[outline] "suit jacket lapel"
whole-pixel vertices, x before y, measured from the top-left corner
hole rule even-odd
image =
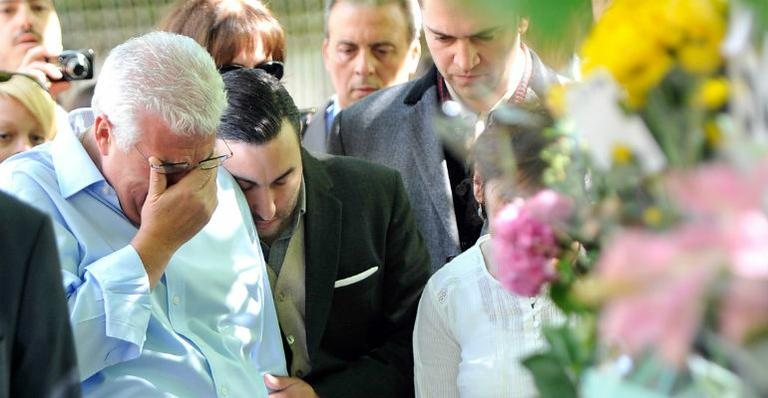
[[[437,103],[438,101],[436,89],[431,89],[424,93],[419,102],[413,105],[414,112],[410,116],[415,119],[413,124],[421,127],[413,131],[415,145],[410,145],[412,155],[416,161],[423,186],[428,187],[429,195],[445,230],[451,236],[458,242],[458,233],[455,215],[452,204],[452,193],[448,174],[444,159],[443,146],[434,127],[435,115],[439,111]]]
[[[307,337],[307,346],[310,360],[316,355],[326,324],[333,297],[334,285],[337,276],[341,235],[341,202],[331,192],[332,183],[322,164],[302,149],[303,166],[307,199],[307,212],[305,216],[305,235],[306,295],[305,322]]]

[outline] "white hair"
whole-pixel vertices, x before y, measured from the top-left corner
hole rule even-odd
[[[114,48],[106,59],[96,85],[92,103],[96,115],[105,114],[113,127],[113,133],[119,147],[126,151],[140,139],[141,132],[137,130],[137,117],[142,112],[148,112],[159,117],[167,123],[174,134],[185,136],[214,136],[227,100],[224,85],[212,58],[205,49],[189,37],[166,32],[153,32],[132,39]]]

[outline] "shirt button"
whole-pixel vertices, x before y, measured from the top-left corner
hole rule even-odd
[[[175,305],[179,305],[181,302],[181,298],[177,295],[175,295],[172,300],[172,303]]]
[[[285,301],[286,295],[284,292],[280,292],[278,295],[278,301],[281,302]]]
[[[287,341],[289,345],[295,344],[294,343],[295,341],[295,337],[292,335],[288,335],[286,338]]]
[[[227,386],[222,386],[220,390],[221,391],[221,395],[225,397],[229,395],[229,390]]]

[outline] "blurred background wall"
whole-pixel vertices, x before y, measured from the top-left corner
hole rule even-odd
[[[152,30],[172,2],[171,0],[56,0],[55,4],[61,20],[63,35],[64,49],[93,48],[96,53],[96,74],[111,48],[129,38]],[[266,3],[274,13],[285,29],[287,46],[286,72],[283,81],[300,108],[316,107],[334,92],[323,66],[321,54],[321,46],[323,38],[323,0],[274,0]],[[73,96],[88,83],[79,83],[65,94]]]

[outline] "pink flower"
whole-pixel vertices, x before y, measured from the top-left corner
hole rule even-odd
[[[744,211],[735,215],[724,224],[723,238],[730,255],[731,270],[737,277],[761,279],[768,282],[768,219],[763,211],[756,209],[750,211]]]
[[[539,192],[534,196],[526,201],[525,207],[529,209],[534,216],[540,220],[549,224],[557,229],[558,226],[564,225],[565,221],[570,217],[573,211],[573,202],[568,198],[559,194],[552,190],[547,189]]]
[[[556,278],[554,259],[560,252],[554,229],[549,223],[561,223],[570,215],[571,207],[570,203],[552,191],[546,190],[525,201],[519,199],[509,204],[497,214],[493,221],[493,250],[497,266],[496,273],[501,283],[507,290],[519,295],[531,297],[537,295],[544,284]]]
[[[724,337],[737,344],[742,344],[748,341],[752,333],[762,330],[768,326],[768,283],[764,280],[734,278],[730,283],[721,306],[719,316],[720,330]]]
[[[668,281],[660,281],[659,285],[640,293],[618,298],[608,303],[603,310],[600,320],[600,334],[605,341],[617,344],[619,348],[633,355],[639,354],[647,349],[654,350],[663,359],[671,364],[680,365],[684,363],[701,320],[704,305],[702,293],[710,276],[703,269],[692,272],[685,278],[679,278]]]
[[[667,187],[672,197],[682,209],[698,214],[710,215],[715,214],[726,214],[751,209],[761,208],[768,183],[768,163],[760,165],[750,172],[740,170],[730,165],[722,164],[714,164],[704,165],[691,171],[680,172],[670,175],[667,181]]]
[[[663,234],[634,231],[627,231],[619,234],[605,249],[597,263],[597,274],[600,281],[616,294],[605,305],[600,320],[600,334],[606,341],[631,354],[638,354],[651,349],[671,364],[680,365],[687,356],[693,339],[701,321],[707,290],[725,256],[720,247],[720,236],[717,231],[697,225],[691,225]]]

